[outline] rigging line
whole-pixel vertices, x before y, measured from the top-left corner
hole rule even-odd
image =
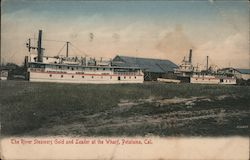
[[[64,42],[64,43],[68,41],[57,40],[53,40],[45,39],[42,41],[47,41],[60,42]]]
[[[79,56],[78,53],[79,55],[79,50],[78,50],[74,47],[73,46],[71,50],[73,51],[73,55],[78,56]],[[86,53],[85,55],[84,53],[85,57],[87,57]],[[82,58],[82,55],[81,56]]]
[[[86,54],[84,53],[86,52],[84,52],[79,49],[74,45],[71,43],[70,44],[72,47],[73,48],[79,52],[82,53]]]
[[[71,51],[73,51],[73,55],[77,56],[75,55],[77,55],[76,50],[76,49],[72,47]]]
[[[76,46],[71,43],[70,43],[72,47],[73,47],[81,53],[82,53],[86,56],[89,56],[85,53],[87,52],[82,51],[76,47]]]
[[[68,41],[56,40],[44,39],[43,40],[43,41],[47,41],[60,42],[64,42],[64,43]],[[31,38],[29,39],[36,40],[37,40],[37,38]]]
[[[66,44],[65,43],[58,53],[57,56],[59,56],[61,51],[63,50]]]
[[[210,66],[219,67],[214,59],[213,59],[209,57]]]
[[[208,60],[212,66],[214,64],[214,60],[213,62],[212,58],[209,57]]]

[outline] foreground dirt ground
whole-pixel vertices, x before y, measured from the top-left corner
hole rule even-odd
[[[0,101],[1,111],[2,135],[6,136],[17,135],[25,136],[56,135],[91,136],[145,136],[149,135],[164,136],[248,136],[250,116],[250,105],[250,86],[244,86],[202,85],[186,84],[166,84],[153,82],[141,84],[101,85],[87,85],[40,83],[32,83],[21,81],[7,81],[1,83]]]

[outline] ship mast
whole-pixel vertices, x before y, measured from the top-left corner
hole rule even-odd
[[[206,69],[208,72],[208,67],[209,63],[208,65],[208,59],[209,57],[207,55],[206,62]]]
[[[0,70],[2,67],[2,50],[0,50]],[[1,47],[1,43],[0,44],[0,49]],[[0,26],[0,28],[1,28],[1,27]],[[1,39],[0,41],[1,42]]]
[[[0,50],[0,70],[2,67],[2,61],[1,56],[2,52]],[[1,47],[1,42],[0,44],[0,49]]]

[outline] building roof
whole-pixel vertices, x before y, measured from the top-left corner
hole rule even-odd
[[[240,73],[245,74],[250,74],[250,69],[242,69],[236,68],[236,71],[237,69]]]
[[[227,70],[235,70],[242,74],[250,74],[250,69],[247,69],[235,68],[230,67],[228,68],[219,69],[222,71]]]
[[[178,66],[172,62],[168,60],[157,59],[143,58],[134,57],[122,56],[117,56],[113,59],[112,64],[115,65],[125,67],[139,67],[144,70],[148,72],[163,73],[165,73],[169,71],[173,71],[175,67],[176,69]]]

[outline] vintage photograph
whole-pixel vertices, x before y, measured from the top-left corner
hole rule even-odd
[[[249,37],[250,33],[249,0],[243,0],[239,1],[235,0],[226,1],[222,0],[194,0],[138,1],[116,0],[112,1],[98,0],[2,0],[1,6],[0,102],[1,116],[1,139],[15,137],[120,137],[196,138],[213,138],[238,137],[245,138],[248,145],[250,113],[250,52]],[[154,143],[150,140],[138,141],[133,139],[112,141],[111,138],[110,143],[118,144],[123,143],[133,144]],[[11,144],[20,142],[12,139]],[[2,144],[1,153],[5,150]],[[35,139],[41,144],[46,143]],[[85,143],[76,139],[80,143]]]

